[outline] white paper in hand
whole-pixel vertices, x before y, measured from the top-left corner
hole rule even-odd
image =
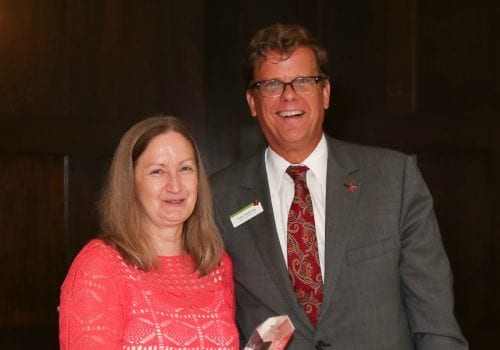
[[[292,322],[287,315],[280,315],[282,316],[271,317],[257,327],[250,338],[244,349],[245,350],[281,350],[285,348],[295,329]]]

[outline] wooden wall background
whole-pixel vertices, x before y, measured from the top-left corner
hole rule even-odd
[[[210,173],[260,148],[263,139],[246,108],[239,66],[244,48],[254,30],[276,21],[302,23],[321,37],[329,50],[334,82],[333,102],[324,127],[337,138],[393,148],[418,155],[419,164],[433,194],[445,244],[454,270],[457,317],[473,349],[494,349],[500,329],[500,261],[496,254],[500,249],[500,184],[500,3],[495,0],[478,1],[370,0],[351,2],[332,0],[245,1],[33,0],[0,0],[0,349],[57,349],[57,311],[59,287],[73,256],[97,230],[94,206],[109,160],[120,135],[137,120],[158,111],[181,116],[193,130]]]

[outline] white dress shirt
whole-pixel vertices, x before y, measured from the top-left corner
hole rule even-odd
[[[325,213],[326,183],[328,150],[324,134],[320,141],[312,153],[300,164],[293,164],[288,162],[269,147],[265,151],[265,162],[274,216],[279,240],[285,262],[287,262],[287,231],[288,215],[294,195],[294,180],[285,172],[290,165],[306,165],[309,169],[306,176],[307,185],[309,189],[312,199],[316,232],[321,271],[324,279],[325,225]]]

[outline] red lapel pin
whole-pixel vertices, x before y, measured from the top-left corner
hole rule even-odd
[[[353,192],[355,192],[358,188],[358,186],[353,184],[354,183],[347,183],[349,184],[344,184],[345,188],[346,187],[348,191],[352,193]]]

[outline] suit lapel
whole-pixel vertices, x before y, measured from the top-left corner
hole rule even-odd
[[[258,252],[261,256],[270,276],[275,279],[276,285],[281,294],[295,314],[304,324],[304,325],[312,330],[312,326],[306,314],[303,309],[299,304],[289,278],[287,267],[284,261],[283,256],[276,229],[265,166],[263,154],[257,159],[253,158],[255,162],[250,163],[244,178],[241,183],[242,190],[250,191],[251,198],[261,201],[264,211],[263,213],[250,220],[245,224],[253,236]],[[243,207],[248,203],[239,203]]]
[[[325,268],[324,299],[321,307],[320,320],[323,314],[327,314],[330,306],[335,295],[335,288],[339,278],[340,268],[343,264],[349,234],[352,226],[356,204],[359,196],[362,190],[362,183],[349,175],[355,172],[359,169],[346,167],[346,165],[338,163],[334,153],[341,152],[341,146],[336,144],[331,138],[326,138],[329,142],[326,197],[325,220]]]

